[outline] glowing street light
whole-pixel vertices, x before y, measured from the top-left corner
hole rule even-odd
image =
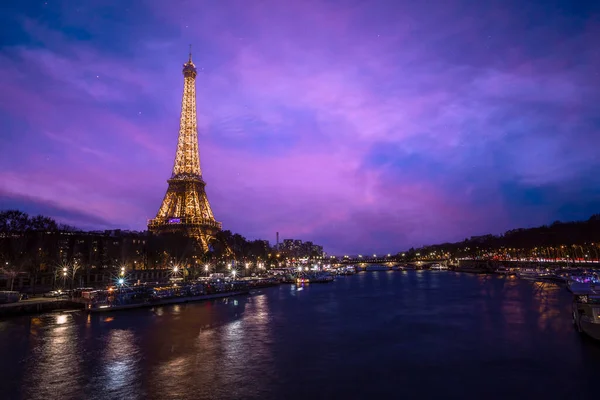
[[[173,272],[176,273],[178,272],[179,268],[176,266],[173,267]]]
[[[235,277],[237,273],[237,272],[234,268],[231,273],[233,278],[235,278]]]
[[[118,284],[122,286],[124,284],[124,280],[123,278],[119,278],[118,280]]]
[[[209,265],[207,265],[209,264],[205,265],[205,271],[208,272],[209,270]]]

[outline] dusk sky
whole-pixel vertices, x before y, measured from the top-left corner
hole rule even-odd
[[[181,70],[191,42],[198,71],[197,86],[200,158],[208,196],[216,218],[225,228],[253,239],[296,238],[320,243],[331,254],[403,251],[410,247],[565,220],[585,219],[600,211],[600,1],[449,0],[355,0],[253,0],[127,1],[123,0],[51,1],[10,0],[0,15],[0,209],[15,208],[34,214],[41,213],[83,229],[145,229],[147,219],[154,218],[166,190],[175,155],[183,81]]]

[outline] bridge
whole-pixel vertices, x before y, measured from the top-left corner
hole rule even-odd
[[[419,266],[423,265],[440,264],[447,265],[449,261],[448,259],[439,259],[433,260],[429,259],[425,260],[417,260],[407,261],[402,259],[402,257],[393,256],[371,257],[360,256],[355,258],[345,257],[332,262],[333,265],[358,265],[379,264],[391,267],[399,265],[404,265],[406,264]]]

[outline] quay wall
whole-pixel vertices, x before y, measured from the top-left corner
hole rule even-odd
[[[83,309],[84,307],[83,303],[79,303],[68,300],[61,300],[35,301],[25,301],[14,303],[0,305],[0,318],[40,313],[49,312],[59,310],[70,310]]]

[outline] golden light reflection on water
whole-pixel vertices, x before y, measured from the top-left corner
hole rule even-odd
[[[30,327],[29,325],[30,331],[30,335],[32,335],[37,336],[39,332],[38,331],[39,328],[42,324],[42,320],[38,317],[32,317],[30,321]]]
[[[269,308],[266,295],[259,295],[261,296],[256,296],[252,298],[252,302],[249,308],[253,315],[253,321],[263,324],[268,322],[269,318]]]
[[[36,349],[36,357],[28,360],[27,370],[31,371],[29,375],[28,389],[38,397],[50,399],[59,398],[76,398],[82,381],[81,358],[77,346],[79,342],[79,337],[76,324],[68,314],[62,314],[55,316],[51,316],[41,319],[32,319],[32,326],[44,333],[39,335],[39,342],[35,341],[31,343]]]
[[[540,330],[548,330],[546,329],[559,330],[564,328],[569,325],[564,323],[564,321],[560,318],[561,312],[561,302],[559,296],[564,289],[555,284],[549,283],[534,283],[533,289],[534,295],[534,305],[537,305],[538,316],[538,326]]]
[[[502,291],[495,290],[492,294],[493,302],[499,302],[503,318],[506,323],[504,330],[505,337],[515,343],[521,343],[528,341],[535,341],[534,332],[552,330],[557,333],[571,327],[565,321],[565,307],[569,307],[568,298],[564,292],[565,288],[553,283],[523,281],[513,277],[503,277]],[[531,325],[537,325],[536,329]],[[484,289],[488,291],[493,289]]]

